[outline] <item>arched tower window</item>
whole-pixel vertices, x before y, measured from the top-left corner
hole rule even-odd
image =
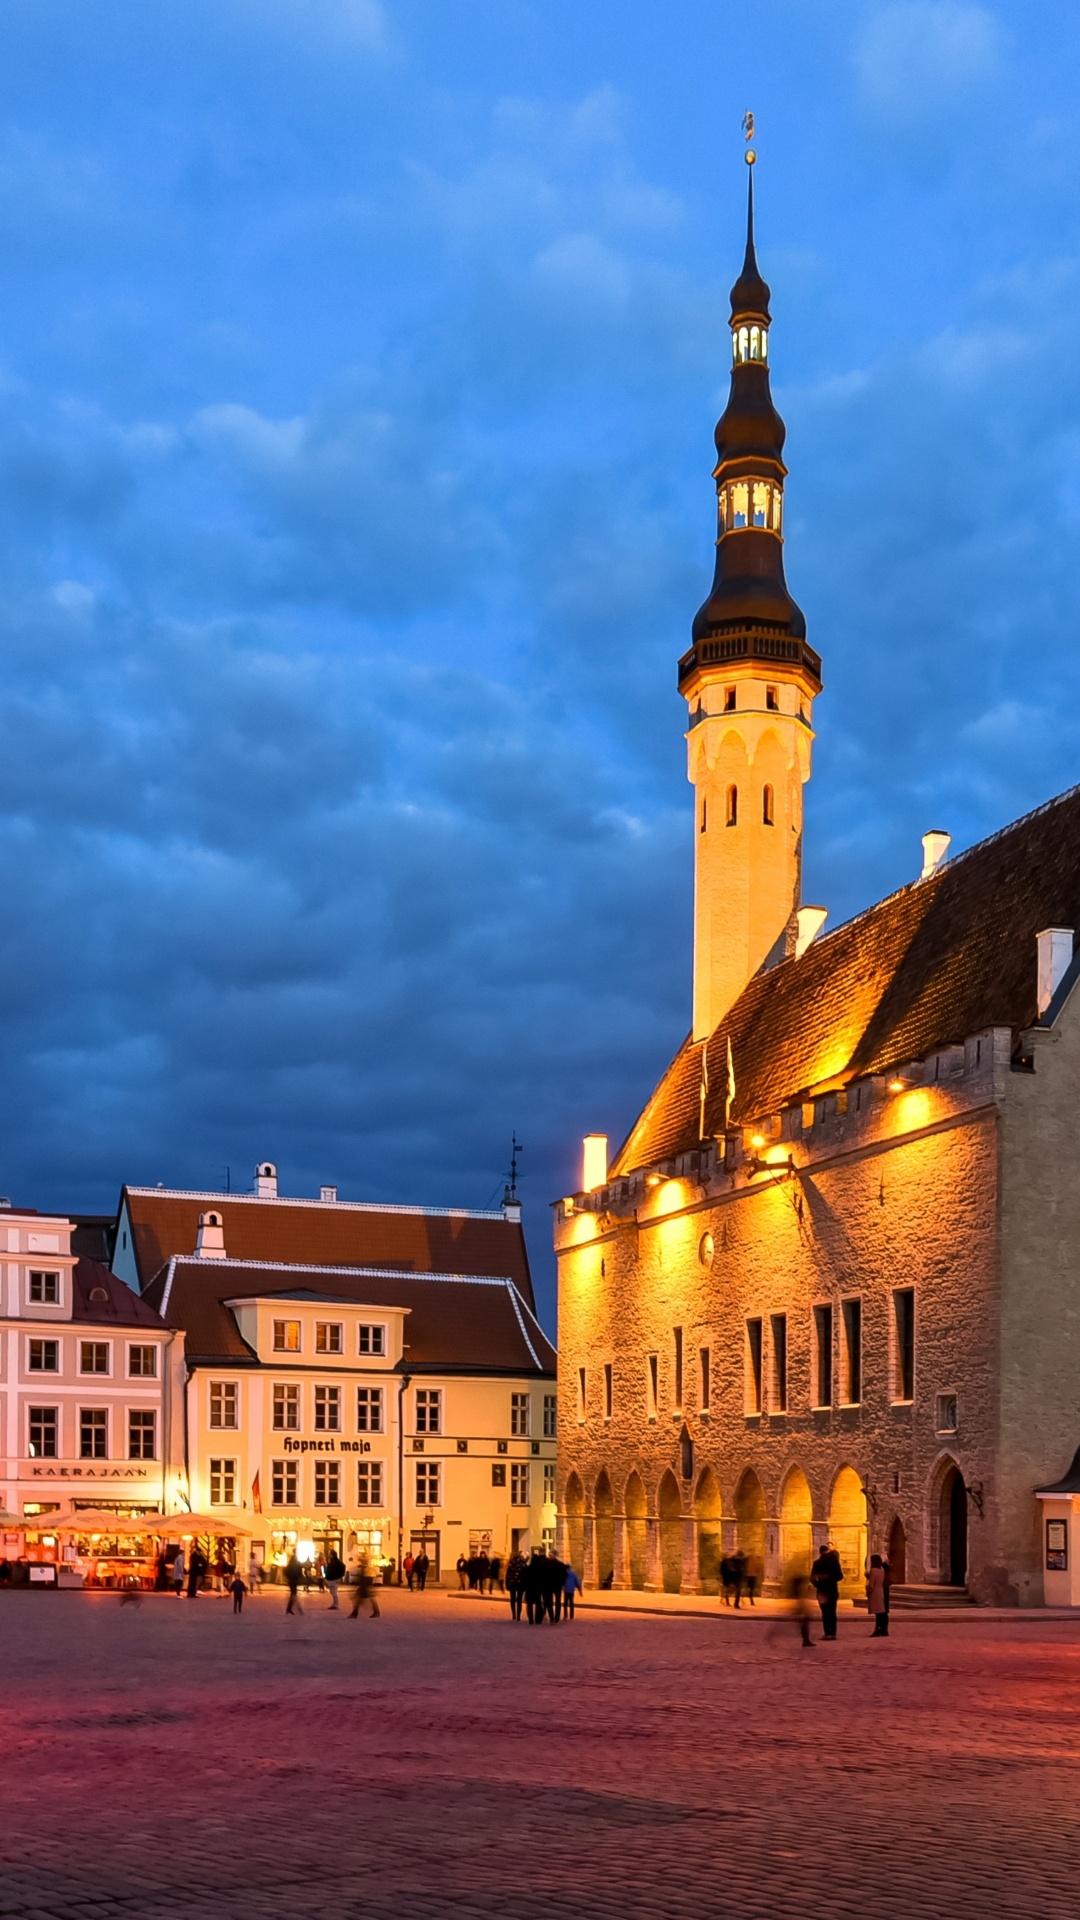
[[[732,329],[733,351],[733,363],[737,365],[752,362],[763,364],[767,362],[768,340],[768,327],[758,324],[743,324]]]
[[[763,790],[762,820],[764,825],[771,827],[774,823],[774,791],[771,784],[765,784]]]
[[[726,823],[729,827],[736,826],[738,817],[738,795],[737,786],[733,784],[727,788],[727,800]]]
[[[734,481],[721,488],[718,494],[719,536],[750,527],[780,533],[782,518],[782,491],[779,485],[766,481]]]

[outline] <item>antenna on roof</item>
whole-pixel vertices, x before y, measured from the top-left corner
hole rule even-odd
[[[524,1150],[522,1144],[517,1142],[515,1130],[512,1134],[512,1145],[511,1162],[508,1177],[508,1183],[504,1197],[504,1202],[517,1202],[518,1157]]]

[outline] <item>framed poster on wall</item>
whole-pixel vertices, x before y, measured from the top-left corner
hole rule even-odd
[[[1049,1571],[1068,1571],[1068,1531],[1067,1522],[1063,1519],[1048,1519],[1045,1524],[1046,1538],[1045,1567]]]

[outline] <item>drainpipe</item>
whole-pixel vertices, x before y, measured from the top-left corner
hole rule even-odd
[[[405,1503],[404,1480],[404,1395],[411,1382],[411,1375],[402,1374],[399,1385],[398,1428],[398,1465],[399,1499],[397,1572],[397,1584],[401,1584],[402,1576],[404,1517]]]

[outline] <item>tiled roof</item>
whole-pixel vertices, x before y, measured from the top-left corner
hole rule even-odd
[[[253,1358],[225,1301],[276,1294],[295,1299],[299,1291],[375,1307],[408,1308],[406,1366],[409,1370],[555,1376],[556,1354],[510,1277],[415,1274],[348,1267],[313,1267],[233,1260],[174,1259],[153,1279],[143,1298],[160,1309],[167,1325],[185,1328],[188,1360],[244,1362]]]
[[[151,1328],[160,1332],[164,1330],[162,1319],[149,1302],[137,1295],[102,1263],[93,1259],[83,1257],[78,1259],[73,1270],[73,1320],[77,1322]]]
[[[709,1041],[705,1137],[723,1132],[729,1039],[736,1088],[730,1119],[743,1125],[780,1109],[813,1087],[889,1070],[991,1027],[1011,1028],[1015,1037],[1037,1018],[1036,934],[1050,927],[1080,928],[1080,791],[1077,786],[948,862],[927,880],[914,882],[813,943],[804,955],[754,976]],[[612,1164],[613,1176],[669,1157],[698,1145],[702,1048],[686,1040]]]
[[[232,1195],[192,1193],[124,1187],[120,1211],[127,1201],[140,1286],[144,1288],[170,1258],[189,1256],[195,1251],[200,1213],[213,1210],[223,1218],[225,1250],[229,1258],[275,1261],[288,1265],[366,1266],[424,1272],[509,1276],[530,1308],[536,1305],[522,1225],[499,1214]]]

